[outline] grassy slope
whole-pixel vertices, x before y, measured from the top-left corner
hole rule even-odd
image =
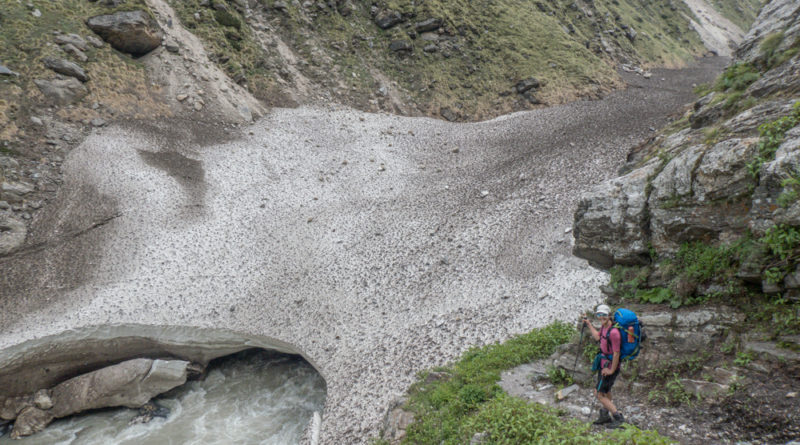
[[[436,370],[437,374],[423,373],[410,390],[410,398],[406,408],[415,412],[415,422],[407,428],[407,436],[403,443],[418,444],[467,444],[475,433],[489,432],[489,436],[484,443],[496,444],[549,443],[578,444],[631,443],[663,444],[672,442],[652,431],[641,431],[629,425],[623,429],[600,433],[591,433],[589,424],[578,421],[561,419],[556,410],[507,395],[498,385],[502,371],[526,362],[550,356],[558,345],[568,342],[576,334],[575,329],[560,322],[499,343],[470,349],[454,364]]]
[[[51,79],[56,75],[44,66],[42,61],[45,57],[54,56],[75,61],[53,43],[53,30],[85,36],[93,34],[84,23],[87,18],[120,10],[147,9],[143,0],[131,0],[116,8],[111,8],[83,0],[32,0],[28,2],[2,0],[0,11],[0,62],[20,74],[19,78],[9,78],[7,82],[0,82],[0,139],[6,139],[16,131],[15,120],[27,115],[25,108],[29,99],[39,97],[39,92],[32,80],[39,78]],[[141,110],[146,113],[157,113],[160,109],[147,92],[153,90],[142,66],[128,56],[120,53],[106,45],[99,49],[90,46],[86,53],[88,62],[77,62],[84,68],[91,80],[87,83],[90,93],[83,103],[101,102],[126,114],[136,115]],[[36,19],[25,5],[30,2],[43,14]],[[69,115],[71,111],[61,110],[64,116]]]
[[[437,114],[440,108],[449,107],[465,117],[481,118],[528,106],[517,94],[508,94],[518,80],[533,76],[542,81],[543,86],[536,96],[545,103],[559,103],[585,96],[597,96],[619,85],[614,69],[616,62],[626,61],[646,66],[680,66],[705,51],[699,37],[690,30],[687,19],[692,13],[682,2],[669,0],[598,0],[591,2],[568,0],[525,1],[521,0],[428,0],[423,2],[406,0],[385,0],[377,4],[379,9],[393,9],[409,17],[405,22],[386,30],[379,29],[373,21],[370,1],[352,1],[350,15],[343,16],[328,7],[321,9],[315,4],[307,9],[287,1],[284,13],[271,9],[274,0],[259,0],[267,12],[258,11],[307,64],[301,69],[305,75],[323,87],[345,91],[343,100],[362,104],[374,95],[380,84],[373,73],[378,72],[401,86],[409,94],[408,98],[428,113]],[[222,63],[231,75],[244,74],[251,90],[258,96],[268,90],[280,62],[271,48],[259,48],[249,29],[220,25],[212,9],[199,7],[199,0],[171,1],[184,23],[207,42],[212,53],[229,60]],[[430,41],[408,36],[415,23],[432,17],[442,19],[448,43],[441,44],[439,52],[427,53],[422,50]],[[407,40],[413,47],[413,54],[402,56],[392,53],[388,48],[393,40]],[[751,21],[755,14],[754,7],[730,8],[741,22]],[[632,27],[638,32],[634,42],[625,37],[623,25]],[[600,36],[615,54],[603,53]],[[239,21],[243,20],[229,1],[228,9]],[[758,0],[724,0],[751,3]],[[193,16],[200,11],[200,21]]]

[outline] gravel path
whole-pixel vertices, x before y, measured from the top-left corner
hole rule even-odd
[[[499,341],[558,319],[569,319],[600,300],[597,287],[606,277],[570,255],[572,214],[578,196],[591,185],[613,176],[629,151],[691,98],[691,83],[710,80],[724,61],[704,58],[700,67],[678,71],[656,71],[651,79],[627,75],[632,87],[600,100],[520,113],[476,124],[455,124],[430,119],[368,114],[338,107],[277,109],[249,128],[232,130],[199,123],[130,124],[97,130],[67,158],[60,202],[35,221],[28,249],[0,260],[0,348],[73,329],[106,324],[135,324],[154,337],[164,325],[228,329],[260,345],[275,339],[306,356],[326,378],[328,392],[321,433],[322,444],[363,443],[376,434],[389,401],[403,393],[419,370],[447,363],[471,345]]]

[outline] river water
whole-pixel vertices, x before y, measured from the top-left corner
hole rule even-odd
[[[43,445],[114,444],[118,445],[149,444],[171,445],[244,444],[266,444],[285,445],[299,442],[307,425],[315,412],[321,413],[326,395],[325,382],[316,370],[302,358],[259,350],[251,350],[213,361],[209,366],[206,378],[201,381],[192,381],[157,398],[157,403],[172,410],[167,419],[157,418],[146,424],[127,425],[139,412],[133,409],[112,409],[56,420],[41,433],[13,442],[7,435],[0,438],[0,444]]]

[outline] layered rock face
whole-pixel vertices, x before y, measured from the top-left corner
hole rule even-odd
[[[800,108],[798,104],[800,88],[800,4],[790,0],[774,0],[765,6],[729,67],[713,87],[713,91],[696,102],[682,130],[679,122],[630,154],[622,176],[598,185],[580,200],[574,219],[575,254],[602,268],[650,263],[653,252],[668,256],[674,254],[686,243],[697,242],[716,244],[730,242],[749,234],[759,238],[775,225],[800,226],[797,180],[800,175]]]

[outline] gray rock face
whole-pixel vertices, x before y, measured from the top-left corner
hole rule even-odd
[[[573,231],[576,242],[572,254],[588,260],[591,264],[606,268],[616,264],[646,264],[648,260],[647,233],[647,199],[645,187],[651,177],[656,173],[658,165],[655,162],[621,177],[605,182],[580,199],[575,215]]]
[[[76,78],[82,82],[87,82],[89,78],[81,67],[74,63],[66,60],[50,57],[46,57],[43,61],[46,67],[58,73],[68,76]]]
[[[158,47],[162,40],[162,33],[157,23],[144,11],[130,11],[92,17],[87,20],[87,26],[100,36],[117,50],[136,55],[143,55]]]
[[[765,38],[779,32],[785,32],[784,42],[779,48],[788,47],[800,34],[800,29],[797,25],[797,19],[800,15],[800,4],[795,0],[773,0],[764,5],[754,23],[735,53],[735,60],[749,62],[757,60],[760,56],[760,46]]]
[[[800,159],[800,130],[790,130],[774,159],[763,163],[757,176],[751,171],[758,157],[759,126],[793,113],[795,96],[800,89],[800,57],[795,55],[791,60],[772,68],[744,91],[743,97],[759,97],[769,94],[777,97],[730,116],[731,110],[714,92],[698,100],[690,117],[691,128],[672,135],[662,135],[643,150],[634,154],[626,175],[598,186],[581,201],[575,219],[575,254],[604,267],[620,264],[631,264],[633,258],[642,258],[643,246],[649,245],[661,253],[673,254],[683,243],[701,240],[708,242],[736,239],[750,229],[757,236],[775,224],[800,225],[800,203],[791,202],[783,207],[778,204],[780,195],[791,192],[783,186],[785,179],[796,174]],[[775,0],[765,6],[756,24],[737,53],[738,60],[759,63],[760,44],[766,36],[783,31],[785,41],[793,42],[800,33],[800,5],[793,1]],[[740,278],[749,282],[760,283],[758,258],[754,257],[742,270]],[[711,131],[702,129],[712,125],[718,126]],[[773,286],[769,290],[779,292],[781,288]]]
[[[51,80],[39,79],[34,80],[34,82],[47,99],[51,102],[57,105],[66,105],[77,102],[88,94],[88,89],[77,79],[71,77],[66,79],[55,79]]]

